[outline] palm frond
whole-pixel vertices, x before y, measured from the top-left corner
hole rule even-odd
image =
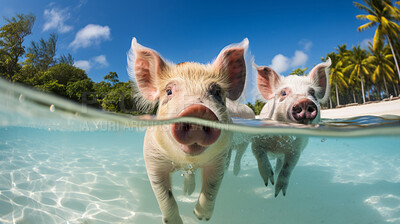
[[[377,29],[376,30],[373,40],[373,51],[377,51],[376,50],[383,41],[384,40],[382,32],[382,26],[383,25],[379,24]]]
[[[358,31],[361,32],[364,30],[368,29],[376,25],[378,23],[374,22],[369,22],[367,23],[362,25],[357,28]]]
[[[373,10],[362,4],[357,2],[353,2],[356,8],[360,9],[361,10],[366,11],[371,14],[375,14]]]

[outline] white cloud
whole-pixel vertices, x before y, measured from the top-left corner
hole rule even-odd
[[[290,59],[281,54],[277,54],[279,55],[274,56],[273,60],[272,58],[272,63],[269,67],[271,68],[278,73],[281,73],[287,71],[289,67],[290,63]]]
[[[73,29],[73,26],[67,25],[64,23],[69,17],[69,15],[66,10],[62,10],[54,8],[50,10],[46,9],[44,12],[44,16],[46,21],[43,27],[43,31],[48,31],[46,30],[55,29],[59,31],[57,32],[64,33],[68,32]]]
[[[91,68],[91,65],[89,61],[87,60],[78,60],[80,61],[75,61],[74,66],[75,66],[84,70],[88,72]]]
[[[109,65],[109,64],[106,59],[106,56],[104,55],[101,55],[93,57],[91,59],[87,60],[80,60],[75,62],[74,65],[75,66],[80,68],[86,71],[87,73],[91,68],[96,67],[94,68],[108,67]]]
[[[369,45],[369,42],[371,42],[372,44],[373,40],[372,38],[369,39],[365,39],[360,43],[360,47],[363,49],[368,49]]]
[[[313,45],[311,41],[306,39],[302,39],[304,40],[299,41],[299,43],[302,47],[303,45],[303,50],[305,51],[309,51],[312,46]]]
[[[268,66],[278,73],[282,73],[287,71],[288,69],[297,67],[304,66],[308,60],[308,55],[306,54],[302,51],[296,50],[294,55],[291,59],[281,54],[276,55],[272,60],[272,64]]]
[[[93,62],[94,62],[101,66],[107,67],[109,65],[106,59],[106,56],[104,55],[98,55],[100,56],[93,57]]]
[[[296,50],[295,53],[295,54],[291,60],[291,67],[295,67],[304,66],[306,63],[308,59],[307,53],[306,55],[303,51]]]
[[[70,47],[71,47],[75,50],[79,48],[86,48],[93,45],[97,45],[102,41],[111,39],[110,34],[110,29],[108,26],[104,26],[92,24],[88,24],[88,25],[79,31],[77,33],[74,40],[69,46]]]

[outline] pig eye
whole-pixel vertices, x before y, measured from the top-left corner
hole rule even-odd
[[[210,92],[212,95],[217,96],[221,96],[221,91],[222,91],[220,86],[216,84],[213,84],[211,87]]]
[[[308,93],[312,96],[315,97],[315,90],[313,89],[309,89]]]
[[[281,93],[282,96],[286,96],[287,94],[285,90],[282,90]]]
[[[209,92],[210,95],[214,96],[215,99],[220,102],[223,103],[222,96],[222,89],[218,84],[214,83],[212,84],[211,84]]]
[[[168,96],[171,95],[172,95],[172,89],[167,89],[166,92]]]

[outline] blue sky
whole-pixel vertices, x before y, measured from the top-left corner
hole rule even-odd
[[[9,18],[19,13],[33,13],[36,17],[33,34],[26,39],[25,46],[29,46],[31,41],[37,41],[42,37],[47,39],[52,31],[58,35],[57,56],[68,53],[72,54],[78,66],[85,69],[90,77],[98,83],[110,71],[116,71],[122,81],[127,81],[129,77],[126,68],[126,54],[130,47],[132,37],[136,37],[139,43],[156,50],[166,59],[175,63],[186,61],[194,61],[205,63],[211,62],[226,45],[239,42],[246,37],[250,40],[250,50],[258,65],[269,65],[282,74],[286,75],[296,68],[310,67],[321,62],[320,58],[331,52],[340,44],[347,44],[348,48],[358,44],[365,45],[373,36],[373,31],[358,32],[356,28],[365,22],[357,20],[354,16],[364,13],[353,6],[353,0],[318,0],[254,1],[250,0],[244,1],[126,1],[78,0],[62,1],[0,0],[0,16]],[[4,21],[1,17],[0,25],[4,25]]]

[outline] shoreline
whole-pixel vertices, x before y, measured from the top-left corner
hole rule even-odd
[[[400,116],[400,99],[394,99],[396,100],[382,101],[373,102],[366,104],[361,104],[353,105],[345,107],[321,110],[321,118],[335,119],[336,118],[348,118],[360,116],[366,116],[371,115],[375,116],[390,115],[395,115]]]

